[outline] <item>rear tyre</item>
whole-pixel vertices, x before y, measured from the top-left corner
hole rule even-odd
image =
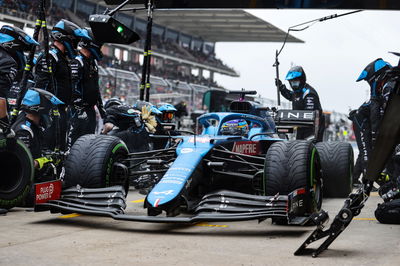
[[[31,153],[21,140],[11,139],[7,139],[0,137],[0,169],[1,173],[0,184],[0,208],[7,209],[13,208],[23,202],[29,192],[34,176],[34,165]]]
[[[354,163],[354,159],[353,150],[350,144],[346,142],[322,142],[315,144],[318,151],[321,162],[322,172],[322,176],[324,187],[323,191],[324,197],[337,198],[345,198],[352,192],[352,175]]]
[[[123,141],[116,137],[104,135],[84,135],[77,140],[72,147],[69,155],[65,162],[65,170],[64,187],[68,188],[79,184],[81,187],[90,188],[102,188],[117,185],[121,185],[125,187],[126,192],[128,192],[127,182],[127,178],[121,178],[115,171],[114,163],[120,162],[127,157],[128,150]]]
[[[269,196],[273,196],[277,194],[286,195],[295,190],[301,188],[305,188],[306,192],[306,198],[308,199],[306,211],[303,215],[306,216],[320,210],[322,203],[322,194],[321,183],[320,164],[318,154],[314,145],[310,141],[296,140],[294,141],[285,141],[277,142],[271,145],[267,152],[264,167],[264,187],[265,195]],[[284,219],[272,219],[277,223],[282,223]]]

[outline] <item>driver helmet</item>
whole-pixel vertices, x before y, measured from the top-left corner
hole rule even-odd
[[[7,25],[3,25],[0,30],[0,46],[4,48],[14,59],[18,65],[18,69],[22,69],[25,65],[25,57],[23,52],[27,52],[31,50],[34,46],[38,46],[40,44],[25,32],[19,28],[13,26]]]
[[[101,50],[103,43],[98,42],[96,41],[92,31],[91,28],[87,27],[82,30],[91,38],[82,38],[78,45],[80,46],[78,47],[84,48],[89,50],[94,58],[99,61],[103,58],[103,54]]]
[[[231,120],[226,122],[222,125],[221,132],[222,135],[238,135],[243,136],[247,134],[249,130],[249,126],[247,122],[243,119],[234,119],[236,120]]]
[[[293,66],[288,72],[286,76],[286,80],[288,80],[290,84],[291,87],[295,92],[300,90],[305,86],[306,82],[306,75],[302,67],[300,66]]]
[[[173,118],[175,117],[175,113],[177,110],[172,104],[166,103],[159,103],[158,105],[158,109],[161,113],[159,116],[161,121],[165,123],[169,123],[172,122]]]
[[[62,19],[54,25],[51,32],[51,36],[54,41],[59,41],[65,46],[68,57],[72,59],[77,55],[75,51],[79,42],[83,39],[91,39],[88,34],[88,32],[83,30],[79,26],[72,22],[65,19]]]
[[[44,127],[44,128],[48,128],[51,124],[51,119],[49,116],[48,108],[46,108],[49,103],[53,105],[63,105],[64,103],[51,93],[47,91],[40,89],[35,88],[33,89],[28,89],[24,96],[24,97],[21,103],[21,109],[28,113],[38,114],[40,117],[40,125]]]

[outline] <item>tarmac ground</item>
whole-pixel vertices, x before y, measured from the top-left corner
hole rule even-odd
[[[283,226],[272,225],[270,219],[259,223],[255,221],[220,223],[201,223],[192,225],[158,224],[118,221],[107,218],[73,214],[69,215],[53,214],[46,212],[37,213],[21,208],[13,208],[6,216],[0,216],[0,265],[164,265],[318,265],[398,265],[400,258],[400,225],[382,225],[374,217],[374,211],[381,200],[374,192],[359,216],[355,217],[350,225],[320,257],[314,258],[307,256],[294,256],[293,253],[316,226]],[[134,214],[141,212],[146,213],[141,209],[144,197],[135,191],[129,191],[127,213]],[[328,211],[332,219],[343,204],[343,199],[324,199],[323,208]]]

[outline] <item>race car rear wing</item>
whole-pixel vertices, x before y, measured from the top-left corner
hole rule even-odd
[[[314,135],[317,136],[319,128],[320,114],[318,110],[292,110],[284,109],[282,110],[278,110],[275,116],[275,122],[277,130],[277,133],[294,133],[294,128],[303,127],[309,127],[314,128]]]

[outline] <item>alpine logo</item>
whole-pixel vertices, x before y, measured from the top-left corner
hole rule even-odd
[[[259,142],[247,141],[241,141],[237,142],[234,142],[233,148],[232,151],[238,153],[239,153],[247,155],[256,155],[260,154],[260,144]]]
[[[168,190],[166,191],[156,192],[158,191],[152,192],[156,195],[161,195],[159,194],[169,195],[173,194],[174,191],[172,190]]]
[[[282,110],[280,111],[279,112],[279,119],[284,120],[302,120],[313,121],[314,119],[314,111],[293,110]]]

